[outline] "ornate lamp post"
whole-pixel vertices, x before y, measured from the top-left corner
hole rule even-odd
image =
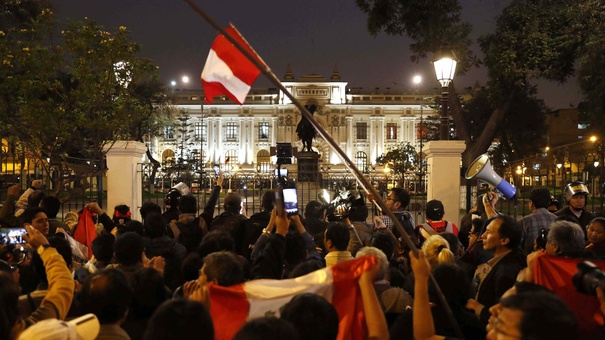
[[[420,134],[419,135],[420,139],[419,144],[419,150],[420,148],[418,163],[418,176],[419,178],[417,191],[422,192],[424,191],[423,181],[424,177],[423,152],[422,150],[423,148],[424,132],[423,115],[424,97],[422,97],[420,105],[420,126],[419,130]],[[422,77],[419,75],[415,75],[412,80],[416,87],[416,92],[418,92],[418,88],[422,81]]]
[[[440,140],[449,140],[449,131],[448,108],[448,88],[450,83],[454,78],[457,61],[457,59],[453,51],[449,50],[443,50],[443,49],[436,52],[433,62],[437,79],[442,86],[441,101],[440,124],[440,132],[439,136]]]

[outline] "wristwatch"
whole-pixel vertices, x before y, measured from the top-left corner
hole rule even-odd
[[[37,252],[40,256],[47,248],[51,247],[51,245],[47,243],[47,244],[40,245],[37,249]]]
[[[270,235],[270,231],[268,230],[266,229],[268,228],[264,228],[262,231],[262,235],[266,235],[268,236]]]

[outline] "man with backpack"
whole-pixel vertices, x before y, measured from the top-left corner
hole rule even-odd
[[[236,252],[240,255],[244,254],[244,249],[247,248],[244,241],[246,234],[246,225],[245,227],[246,217],[241,214],[241,197],[238,193],[232,192],[225,196],[223,205],[224,211],[223,213],[214,218],[209,227],[209,231],[218,230],[223,230],[228,232],[234,240]]]
[[[443,219],[444,213],[444,207],[441,201],[437,200],[431,200],[426,203],[425,211],[426,215],[426,223],[418,225],[416,228],[416,234],[422,244],[429,237],[433,235],[438,235],[445,232],[451,233],[457,236],[459,231],[457,226],[453,222],[447,221]]]
[[[410,200],[410,195],[405,189],[399,188],[392,188],[387,197],[385,204],[395,216],[411,239],[413,243],[417,244],[417,239],[414,230],[414,220],[410,213],[405,209],[408,207]],[[398,239],[402,236],[394,228],[394,222],[386,215],[374,217],[381,220],[382,223],[375,223],[375,229],[379,229],[383,226],[390,230]]]

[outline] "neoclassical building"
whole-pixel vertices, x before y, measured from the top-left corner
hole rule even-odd
[[[272,171],[275,160],[270,151],[278,143],[291,143],[294,149],[302,150],[302,143],[297,137],[296,128],[302,116],[299,110],[281,90],[273,88],[253,88],[241,106],[225,97],[214,98],[213,104],[204,104],[202,91],[174,90],[178,114],[173,126],[166,127],[162,137],[148,141],[152,155],[163,163],[187,160],[208,168],[213,163],[264,173]],[[431,104],[433,95],[390,93],[364,93],[360,89],[347,88],[347,82],[342,81],[339,73],[336,69],[329,79],[314,74],[295,79],[289,70],[281,83],[304,105],[315,104],[319,106],[314,116],[360,170],[364,171],[374,164],[377,157],[402,142],[408,142],[420,150],[420,133],[423,129],[423,119],[439,114]],[[321,137],[317,136],[313,142],[313,149],[320,154],[319,165],[329,165],[333,169],[338,169],[342,163],[338,156]]]

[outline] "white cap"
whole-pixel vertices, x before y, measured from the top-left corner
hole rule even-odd
[[[45,340],[94,340],[97,336],[100,330],[100,324],[97,318],[94,314],[88,314],[69,321],[65,321],[56,319],[49,319],[43,320],[34,324],[21,333],[18,340],[36,340],[40,339]]]

